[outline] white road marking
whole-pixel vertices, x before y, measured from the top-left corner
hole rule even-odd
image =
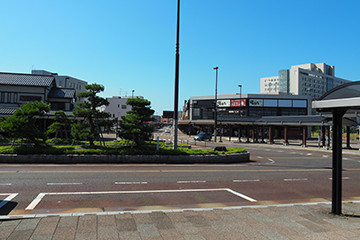
[[[0,186],[11,186],[13,184],[11,183],[0,183]]]
[[[214,189],[187,189],[165,190],[150,190],[128,191],[115,191],[93,192],[57,192],[43,193],[39,193],[37,197],[24,209],[27,210],[33,210],[46,195],[85,195],[98,194],[96,195],[105,194],[132,194],[153,193],[168,193],[189,192],[209,192],[222,191],[226,191],[242,198],[252,202],[256,202],[258,201],[245,195],[232,190],[233,189],[227,188],[216,188]]]
[[[47,185],[81,185],[84,183],[47,183]]]
[[[284,181],[308,181],[308,179],[306,178],[301,178],[297,179],[284,179]]]
[[[285,152],[283,150],[279,150],[276,152]]]
[[[322,155],[322,157],[327,158],[330,156],[328,155]]]
[[[257,179],[248,179],[250,180],[244,179],[246,180],[233,180],[233,182],[258,182],[261,180]]]
[[[0,208],[1,208],[10,201],[18,195],[18,193],[0,193],[0,195],[2,195],[9,196],[7,197],[3,200],[0,202]]]
[[[258,201],[254,199],[242,194],[237,192],[230,189],[227,189],[227,191],[233,193],[233,194],[245,199],[251,202],[256,202]]]
[[[259,156],[256,157],[262,159],[264,158],[260,156]]]
[[[312,155],[312,153],[308,153],[305,155],[310,156]]]
[[[342,180],[349,180],[351,178],[347,177],[342,177]],[[329,180],[332,180],[334,178],[329,178]]]
[[[115,182],[115,184],[120,185],[128,185],[135,184],[133,185],[140,184],[148,184],[148,182]]]
[[[195,181],[178,181],[176,182],[180,184],[189,183],[206,183],[206,181],[199,181],[193,180]]]
[[[271,162],[268,164],[274,164],[275,162],[275,161],[269,158],[267,159]]]
[[[38,204],[46,194],[47,193],[40,193],[25,209],[26,210],[33,210]]]

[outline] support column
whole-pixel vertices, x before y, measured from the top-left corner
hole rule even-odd
[[[222,142],[222,138],[224,129],[223,130],[223,126],[220,122],[220,138],[219,142]]]
[[[306,136],[307,128],[308,127],[304,126],[302,128],[302,136],[303,134],[302,139],[302,147],[306,147]]]
[[[242,132],[241,134],[242,129],[240,124],[239,126],[238,131],[238,139],[240,144],[241,140],[241,136]]]
[[[328,126],[326,130],[327,141],[326,148],[329,149],[330,149],[330,138],[331,134],[330,130],[330,126]]]
[[[255,143],[256,142],[255,137],[255,127],[253,124],[252,128],[253,132],[252,130],[252,142]]]
[[[288,126],[284,126],[284,143],[282,144],[287,145],[289,144],[288,139]]]
[[[255,142],[258,143],[259,143],[259,139],[258,141],[259,135],[259,126],[254,126],[255,138]]]
[[[268,129],[269,135],[269,142],[267,143],[272,144],[274,143],[273,138],[273,127],[271,126],[269,126],[269,131]]]
[[[264,126],[261,126],[261,131],[262,135],[261,140],[262,138],[261,143],[265,143],[264,139],[265,137],[265,133],[264,128],[265,130]]]
[[[246,139],[247,137],[246,143],[250,143],[249,136],[249,125],[247,125],[246,128]]]
[[[348,125],[346,128],[346,148],[350,149],[351,148],[350,143],[350,128]]]
[[[229,131],[229,142],[231,142],[231,138],[233,133],[233,127],[231,126],[230,125],[228,129]]]
[[[325,126],[321,126],[322,141],[322,146],[325,147]]]
[[[332,142],[333,140],[332,148],[333,146],[332,154],[333,160],[332,183],[332,213],[335,214],[340,215],[342,211],[342,153],[342,118],[346,110],[338,109],[333,109],[333,137]]]

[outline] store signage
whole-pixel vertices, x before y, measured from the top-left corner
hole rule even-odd
[[[220,107],[230,107],[230,100],[217,100],[217,106]]]
[[[260,107],[264,106],[264,100],[262,99],[250,99],[249,102],[249,106],[256,106]]]
[[[240,99],[233,99],[235,100],[231,100],[231,107],[239,107],[240,105]],[[246,99],[241,99],[241,107],[245,107],[246,105]]]

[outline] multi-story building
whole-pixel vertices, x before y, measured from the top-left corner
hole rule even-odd
[[[41,101],[50,104],[52,112],[59,110],[62,110],[70,114],[76,106],[77,99],[76,96],[77,93],[85,90],[84,86],[88,83],[87,82],[70,77],[67,76],[63,78],[66,82],[63,86],[59,85],[63,76],[57,80],[58,75],[44,71],[33,71],[32,74],[14,73],[0,73],[0,116],[8,116],[13,114],[17,108],[28,102],[35,101]]]
[[[76,97],[78,93],[86,91],[85,87],[88,83],[85,81],[72,77],[64,75],[58,75],[58,73],[53,73],[48,71],[42,70],[32,70],[32,74],[34,75],[38,75],[53,76],[55,79],[57,87],[62,88],[66,88],[73,89],[76,91],[75,92]],[[83,101],[85,99],[79,99],[79,101]]]
[[[127,101],[129,97],[126,97],[114,96],[111,98],[107,98],[107,100],[109,103],[109,105],[105,107],[103,111],[109,113],[111,118],[116,118],[120,120],[122,116],[125,116],[127,112],[131,110],[132,109],[131,106],[126,104]],[[142,98],[144,97],[140,96],[138,97],[144,99]]]
[[[335,67],[324,63],[313,64],[312,62],[307,64],[297,65],[291,67],[290,69],[280,70],[278,76],[269,77],[265,77],[260,79],[260,92],[266,94],[304,95],[309,96],[313,99],[317,99],[325,93],[333,88],[351,81],[335,77]]]
[[[54,77],[50,76],[30,74],[8,73],[0,73],[0,115],[5,116],[13,114],[17,108],[28,102],[37,101],[42,101],[51,105],[51,109],[55,111],[57,110],[72,111],[75,105],[75,90],[66,88],[58,88]]]

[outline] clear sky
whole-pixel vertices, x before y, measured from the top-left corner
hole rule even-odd
[[[76,0],[0,0],[1,11],[0,30],[0,72],[9,72],[30,73],[32,69],[41,69],[104,85],[105,90],[102,96],[108,97],[130,95],[133,88],[136,95],[144,96],[152,102],[152,107],[160,116],[163,110],[173,110],[174,102],[175,54],[176,30],[176,0],[108,0],[104,1]],[[287,69],[292,65],[324,62],[330,65],[335,65],[335,76],[351,80],[360,80],[360,0],[252,0],[181,0],[180,67],[179,109],[181,109],[184,101],[192,96],[203,96],[215,94],[215,76],[214,65],[219,67],[218,94],[239,92],[238,83],[243,85],[242,93],[258,93],[260,89],[260,78],[277,75],[279,69]]]

